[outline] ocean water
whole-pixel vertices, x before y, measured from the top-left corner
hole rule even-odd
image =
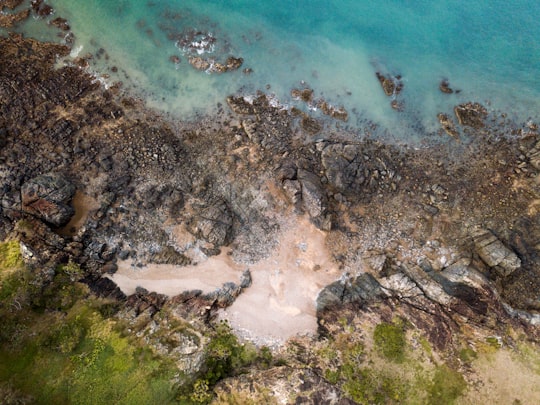
[[[149,105],[184,119],[214,111],[232,93],[254,94],[258,89],[273,95],[283,104],[309,108],[291,98],[290,89],[308,86],[313,89],[315,98],[323,98],[333,105],[345,107],[350,112],[349,127],[364,128],[368,122],[374,122],[383,130],[402,140],[432,136],[439,126],[435,116],[440,112],[451,113],[453,105],[467,101],[479,101],[494,111],[506,111],[517,121],[538,118],[540,107],[540,25],[536,19],[540,14],[540,2],[533,0],[491,1],[475,0],[381,0],[376,2],[365,0],[117,0],[48,0],[58,15],[67,18],[75,35],[75,54],[94,54],[90,67],[98,74],[109,74],[108,83],[121,80],[125,86],[146,99]],[[222,62],[230,55],[244,58],[242,69],[221,74],[210,74],[193,69],[187,61],[189,54],[198,55],[197,51],[185,49],[177,42],[194,30],[200,34],[191,37],[192,41],[207,41],[210,33],[214,45],[200,55]],[[404,87],[398,98],[403,104],[403,111],[397,112],[390,107],[391,99],[384,94],[375,76],[376,71],[402,76]],[[51,34],[34,20],[21,27],[27,34],[44,38]],[[449,95],[439,92],[438,85],[444,79],[461,92]],[[171,56],[179,56],[181,63],[172,63]],[[243,68],[253,69],[251,74],[242,73]],[[112,66],[118,67],[118,73],[111,72]]]

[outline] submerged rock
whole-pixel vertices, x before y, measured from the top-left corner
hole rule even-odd
[[[449,83],[447,79],[445,79],[440,82],[439,87],[440,91],[447,94],[451,94],[454,92],[452,88],[449,87]]]
[[[467,126],[477,129],[483,128],[485,125],[484,121],[488,113],[485,107],[478,103],[473,103],[469,102],[467,103],[458,105],[454,108],[454,112],[458,120],[460,125]]]
[[[403,84],[401,80],[401,75],[395,76],[390,75],[386,76],[379,72],[376,72],[376,76],[380,83],[384,91],[387,96],[394,96],[399,94],[403,88]]]
[[[442,113],[438,113],[437,117],[444,131],[449,135],[455,138],[459,138],[459,134],[455,127],[455,125],[451,118],[446,114]]]

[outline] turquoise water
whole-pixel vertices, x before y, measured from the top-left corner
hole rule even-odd
[[[184,118],[211,111],[231,93],[252,94],[259,90],[274,94],[283,105],[295,104],[290,95],[291,88],[307,85],[315,90],[315,97],[323,97],[334,105],[342,105],[352,114],[348,125],[361,127],[368,121],[376,122],[400,139],[426,136],[438,129],[437,112],[450,112],[453,105],[465,101],[480,101],[493,110],[505,110],[519,121],[538,116],[540,104],[540,82],[537,78],[540,68],[540,24],[535,20],[540,14],[540,1],[463,0],[381,0],[377,2],[362,0],[277,0],[273,1],[217,0],[115,0],[50,0],[58,14],[68,19],[76,38],[75,48],[83,55],[89,52],[95,55],[100,47],[105,51],[99,59],[95,56],[91,67],[97,72],[112,74],[108,81],[122,80],[125,86],[145,97],[150,105]],[[244,58],[244,66],[254,71],[248,75],[240,70],[217,75],[194,70],[187,62],[187,53],[176,42],[189,29],[211,32],[215,40],[213,52],[202,55],[224,61],[229,54]],[[405,87],[400,97],[405,109],[398,113],[390,108],[390,99],[384,95],[375,76],[376,71],[402,75]],[[445,95],[438,90],[439,82],[447,78],[452,88],[461,90],[459,94]],[[169,60],[174,54],[182,61],[178,65]],[[114,65],[120,69],[116,75],[108,69]]]

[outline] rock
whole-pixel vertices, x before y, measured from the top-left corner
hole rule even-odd
[[[442,127],[446,133],[454,138],[458,138],[459,134],[455,127],[455,125],[451,118],[446,114],[442,113],[438,113],[437,117]]]
[[[176,65],[180,64],[181,63],[181,59],[177,55],[173,55],[169,57],[169,61],[175,64]]]
[[[364,273],[353,279],[345,281],[339,280],[325,287],[319,294],[317,298],[317,310],[318,312],[340,307],[346,304],[355,303],[361,304],[385,296],[378,281],[370,273]]]
[[[501,277],[506,277],[521,267],[521,260],[516,254],[502,243],[493,233],[488,230],[480,229],[472,233],[472,235],[476,251],[484,263],[495,270]]]
[[[380,73],[381,72],[376,72],[376,75],[384,91],[387,96],[394,96],[399,94],[403,88],[403,84],[401,80],[401,76],[396,76],[394,77],[390,75],[386,76]]]
[[[55,26],[60,29],[64,31],[69,31],[70,29],[70,27],[66,19],[58,17],[58,18],[53,19],[50,23],[51,25]]]
[[[209,69],[211,65],[211,63],[207,60],[200,57],[189,57],[188,61],[194,68],[198,70],[205,71]]]
[[[301,184],[298,180],[294,180],[284,179],[282,186],[284,191],[286,195],[294,206],[297,206],[302,200],[302,188]]]
[[[353,145],[339,144],[328,145],[321,153],[321,161],[324,168],[326,176],[331,186],[344,195],[350,195],[355,194],[361,191],[363,185],[366,180],[364,162],[358,148]]]
[[[75,193],[75,186],[60,174],[51,173],[39,176],[23,184],[21,192],[22,207],[23,211],[58,227],[65,225],[70,220],[74,213],[74,209],[69,204]]]
[[[10,28],[14,26],[19,22],[24,20],[28,18],[30,11],[29,9],[16,13],[9,13],[3,14],[5,13],[0,12],[0,28]]]
[[[307,132],[312,135],[314,135],[318,133],[322,130],[322,126],[320,122],[316,119],[309,116],[309,115],[305,114],[302,118],[301,123],[301,127]]]
[[[485,125],[484,121],[488,113],[485,107],[478,103],[473,103],[469,102],[467,103],[458,105],[454,108],[454,112],[457,118],[460,125],[467,126],[477,129],[483,128]]]
[[[327,204],[325,195],[319,178],[314,173],[299,169],[298,172],[298,178],[301,185],[301,189],[302,203],[304,208],[311,218],[317,218],[324,214]]]
[[[347,121],[348,119],[348,113],[344,107],[342,106],[338,108],[335,107],[329,104],[325,101],[320,102],[318,106],[324,114],[336,119],[343,121]]]
[[[235,70],[239,69],[242,65],[244,60],[242,59],[244,58],[238,58],[231,56],[232,57],[228,57],[225,64],[227,72],[228,71]]]
[[[188,230],[196,237],[201,238],[217,247],[225,245],[229,243],[232,237],[232,229],[233,215],[225,202],[222,202],[204,209],[188,223]]]
[[[447,79],[444,79],[440,82],[439,87],[440,91],[447,94],[451,94],[455,91],[449,87],[449,83]]]
[[[242,274],[240,278],[240,286],[242,289],[250,287],[252,283],[252,278],[251,273],[249,269],[246,269]]]
[[[50,15],[54,12],[53,8],[42,0],[32,0],[31,4],[32,8],[37,15],[41,17],[44,17]]]
[[[255,108],[253,104],[241,96],[227,96],[227,102],[232,111],[238,114],[249,115],[253,115],[255,112]]]
[[[307,103],[308,103],[312,102],[313,98],[313,90],[308,88],[304,89],[292,89],[291,91],[291,95],[294,99],[299,100],[301,100]]]
[[[258,144],[259,144],[261,140],[257,133],[257,125],[254,121],[250,119],[245,119],[247,120],[242,120],[241,125],[249,139]]]

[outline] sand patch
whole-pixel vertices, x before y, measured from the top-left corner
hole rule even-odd
[[[98,201],[84,193],[78,190],[77,190],[73,198],[72,203],[75,213],[69,222],[69,223],[59,230],[59,234],[66,236],[72,236],[83,226],[87,219],[90,212],[99,209],[100,205]]]
[[[259,344],[276,345],[284,343],[288,338],[299,334],[314,333],[317,327],[316,316],[316,299],[321,289],[337,279],[340,274],[338,267],[325,245],[326,234],[315,227],[306,218],[295,218],[287,229],[281,233],[277,247],[269,257],[251,265],[237,263],[232,259],[231,252],[224,249],[222,253],[196,265],[183,267],[171,265],[150,265],[140,268],[136,267],[129,261],[120,262],[118,271],[109,277],[128,295],[133,293],[138,285],[148,290],[172,296],[176,295],[186,290],[197,289],[210,292],[220,287],[225,282],[231,281],[238,283],[242,272],[249,267],[253,282],[251,286],[243,291],[232,306],[220,312],[219,316],[223,319],[227,319],[233,328],[243,337]]]

